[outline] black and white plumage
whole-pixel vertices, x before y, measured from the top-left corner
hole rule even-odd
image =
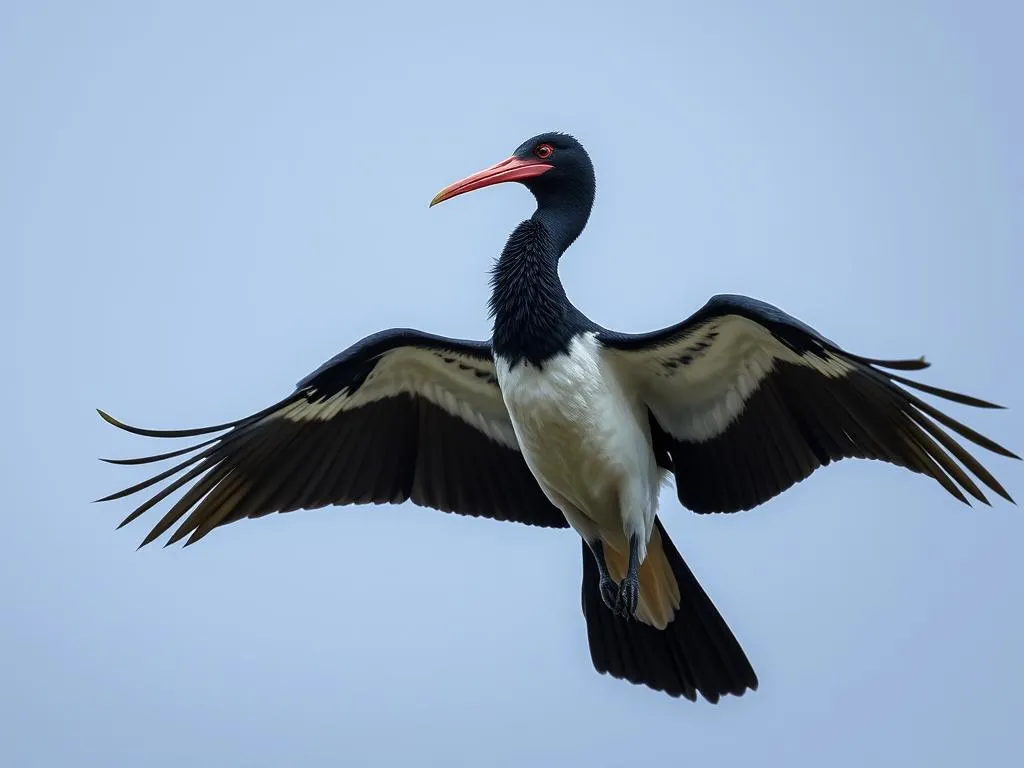
[[[717,296],[684,322],[651,334],[631,335],[604,330],[571,305],[557,276],[558,259],[583,231],[594,200],[594,171],[580,143],[563,134],[544,134],[524,143],[511,158],[442,190],[434,202],[501,181],[521,181],[535,194],[539,208],[512,233],[492,273],[492,342],[459,341],[404,328],[378,333],[357,343],[304,379],[288,397],[250,417],[204,429],[164,431],[137,429],[102,414],[111,424],[144,436],[174,438],[211,436],[195,445],[148,458],[114,461],[132,465],[179,458],[175,465],[151,479],[105,498],[116,499],[171,481],[123,520],[127,524],[181,488],[185,492],[152,527],[143,545],[173,529],[168,542],[196,542],[218,526],[248,517],[341,504],[411,502],[424,507],[545,527],[573,527],[583,539],[583,606],[593,662],[598,670],[693,700],[698,693],[710,701],[757,687],[757,677],[739,644],[673,544],[658,517],[659,487],[672,475],[680,503],[697,513],[733,512],[758,506],[832,461],[853,457],[879,459],[930,476],[958,499],[987,501],[983,487],[1009,500],[1008,492],[950,433],[1009,458],[1015,455],[921,400],[905,387],[963,404],[991,408],[993,404],[908,380],[892,372],[926,368],[922,360],[881,361],[853,355],[775,307],[743,296]]]
[[[499,392],[488,344],[440,338],[408,329],[395,329],[370,336],[331,360],[301,381],[290,396],[257,414],[235,422],[197,430],[160,431],[132,428],[102,414],[110,423],[140,435],[158,437],[218,436],[196,446],[193,454],[164,473],[103,500],[109,500],[134,493],[172,476],[177,479],[126,519],[126,524],[174,491],[206,473],[153,528],[142,544],[147,544],[177,525],[168,542],[194,543],[218,525],[275,512],[317,508],[333,504],[413,502],[426,508],[551,527],[566,527],[563,515],[543,496],[522,459]],[[182,455],[176,453],[114,463],[146,463]]]
[[[816,469],[843,458],[878,459],[928,475],[961,501],[967,502],[964,492],[986,504],[988,499],[971,476],[1005,499],[1013,501],[996,479],[941,427],[1002,456],[1017,458],[1014,454],[905,390],[905,386],[961,404],[984,408],[999,408],[991,403],[910,380],[890,371],[914,371],[929,367],[923,359],[884,361],[852,355],[804,324],[767,303],[739,296],[716,296],[688,320],[661,331],[639,335],[602,333],[599,337],[650,408],[655,444],[671,454],[679,502],[696,513],[732,512],[754,508],[810,475]]]

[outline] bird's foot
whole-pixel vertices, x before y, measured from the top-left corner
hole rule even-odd
[[[614,602],[614,606],[610,606],[614,613],[624,618],[631,618],[634,616],[639,604],[639,584],[636,575],[626,576],[618,586],[617,594]]]
[[[619,585],[607,575],[601,575],[599,583],[599,589],[601,597],[606,607],[614,613],[618,613],[616,607],[619,596]]]

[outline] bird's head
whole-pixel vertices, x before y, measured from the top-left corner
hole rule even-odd
[[[586,209],[587,214],[593,201],[595,184],[594,169],[586,150],[573,136],[557,132],[551,132],[538,135],[522,143],[510,157],[441,189],[431,202],[431,206],[461,194],[499,183],[514,181],[523,184],[533,193],[541,207],[578,206]]]

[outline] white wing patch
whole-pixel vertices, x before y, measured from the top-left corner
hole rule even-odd
[[[352,394],[345,390],[329,398],[316,402],[298,401],[268,417],[299,421],[328,420],[343,412],[359,408],[376,401],[402,394],[409,394],[422,397],[450,414],[459,418],[500,444],[517,449],[518,445],[509,417],[496,382],[493,362],[442,350],[403,347],[386,352],[360,387]]]
[[[843,377],[855,369],[852,363],[826,351],[823,356],[798,354],[777,339],[764,327],[744,317],[729,315],[708,321],[668,344],[640,351],[621,352],[615,355],[622,369],[621,374],[632,379],[659,423],[677,438],[700,442],[709,440],[723,433],[740,415],[749,399],[780,361],[810,368],[829,378]]]

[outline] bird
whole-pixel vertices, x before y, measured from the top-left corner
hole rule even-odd
[[[535,197],[535,212],[515,227],[491,267],[489,309],[493,335],[485,342],[447,338],[411,328],[393,328],[362,338],[299,381],[291,393],[257,413],[213,426],[165,430],[134,427],[98,410],[105,422],[135,435],[162,439],[205,438],[174,450],[140,458],[103,460],[114,464],[142,465],[178,459],[169,469],[97,501],[112,501],[145,491],[152,493],[119,524],[127,525],[181,489],[185,493],[154,523],[139,548],[173,530],[166,543],[193,544],[224,524],[274,513],[342,505],[411,503],[439,511],[577,532],[582,550],[581,604],[591,659],[596,671],[673,696],[712,702],[758,689],[758,677],[739,641],[670,538],[658,510],[661,488],[673,484],[679,505],[697,514],[733,513],[758,507],[829,464],[848,458],[875,459],[930,477],[960,502],[990,502],[981,486],[1012,503],[1011,495],[953,435],[1006,458],[1020,457],[910,391],[981,409],[1001,406],[904,377],[929,365],[923,358],[885,360],[855,355],[775,306],[746,296],[718,294],[681,322],[646,334],[621,333],[600,326],[571,304],[558,274],[560,259],[582,234],[592,211],[596,187],[594,165],[581,143],[568,133],[550,132],[531,137],[505,159],[440,190],[429,206],[496,184],[518,182]]]

